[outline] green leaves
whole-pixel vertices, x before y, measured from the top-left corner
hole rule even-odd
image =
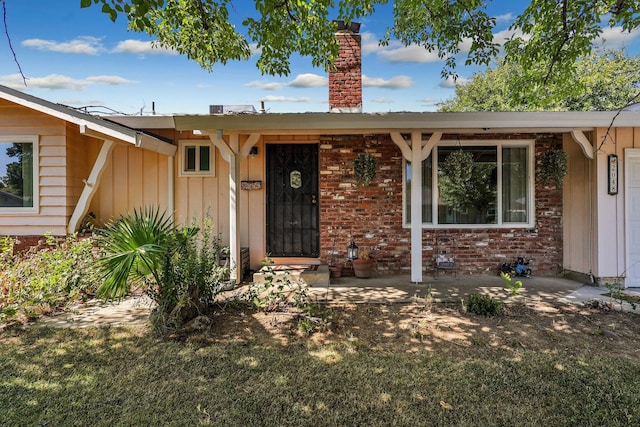
[[[159,209],[145,208],[122,216],[117,220],[107,224],[100,234],[100,238],[107,254],[100,261],[100,266],[105,278],[104,282],[98,289],[98,295],[107,298],[120,298],[126,295],[130,290],[131,283],[138,283],[151,274],[158,282],[162,259],[169,250],[173,233],[173,224],[170,217],[160,213]]]
[[[362,153],[355,158],[353,162],[354,170],[354,174],[356,181],[358,185],[368,185],[372,183],[375,179],[377,174],[377,160],[374,156],[369,153]]]
[[[254,52],[258,55],[257,66],[265,75],[288,75],[291,70],[290,58],[296,54],[310,57],[312,65],[329,70],[339,50],[334,37],[336,28],[333,19],[351,22],[373,15],[380,6],[388,4],[388,0],[253,0],[255,13],[240,10],[231,0],[81,0],[82,8],[98,3],[113,22],[120,15],[125,15],[131,29],[157,37],[159,44],[175,50],[200,64],[204,69],[209,70],[217,63],[223,64],[230,60],[247,60]],[[537,69],[536,77],[545,84],[554,76],[563,76],[568,81],[574,72],[573,63],[580,57],[591,52],[593,41],[603,34],[603,27],[621,26],[627,32],[640,26],[640,0],[575,0],[559,2],[555,0],[532,0],[524,12],[516,18],[510,28],[513,35],[504,45],[507,60],[523,67],[545,64]],[[496,18],[487,13],[488,0],[430,0],[394,0],[393,5],[393,19],[380,43],[384,45],[396,39],[406,46],[419,45],[429,52],[434,52],[443,62],[442,77],[453,76],[460,59],[466,64],[488,65],[501,51],[502,40],[495,39]]]
[[[512,62],[500,60],[496,66],[474,75],[468,84],[457,86],[455,98],[446,101],[441,107],[441,111],[535,111],[539,110],[556,111],[608,111],[622,108],[636,95],[640,81],[640,56],[627,57],[622,51],[594,51],[589,55],[581,58],[573,65],[574,71],[570,74],[556,75],[544,84],[540,81],[548,66],[547,62],[525,66]]]

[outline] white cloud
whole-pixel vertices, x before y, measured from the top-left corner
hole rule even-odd
[[[442,61],[441,60],[435,51],[429,52],[424,47],[415,45],[404,47],[392,48],[381,51],[378,55],[382,59],[391,62],[425,63]]]
[[[289,82],[272,82],[255,80],[245,84],[246,87],[275,91],[273,90],[279,90],[287,86],[298,88],[308,88],[319,87],[328,85],[328,77],[310,73],[298,74],[294,79]]]
[[[361,52],[363,56],[380,51],[386,49],[384,46],[379,46],[379,39],[374,33],[370,32],[363,32],[361,35]]]
[[[162,46],[158,43],[153,41],[147,41],[128,39],[129,40],[120,41],[111,52],[114,53],[119,53],[143,55],[147,54],[162,55],[177,55],[176,51]]]
[[[303,103],[310,102],[310,98],[306,97],[294,98],[296,97],[274,96],[267,96],[260,99],[261,101],[270,102],[286,102]]]
[[[64,89],[78,91],[82,90],[89,85],[98,84],[119,85],[133,82],[117,76],[90,76],[82,80],[74,79],[65,75],[53,74],[42,77],[27,77],[27,87],[25,88],[24,83],[20,74],[12,74],[14,75],[0,76],[0,84],[16,89],[22,90],[27,89],[39,88],[55,90],[60,89]]]
[[[369,100],[374,103],[379,103],[390,104],[395,102],[391,99],[383,97],[380,97],[376,98]]]
[[[45,51],[76,54],[92,55],[96,55],[105,50],[98,38],[86,36],[87,37],[81,37],[65,42],[59,42],[50,40],[36,39],[29,39],[25,40],[20,44],[23,46]]]
[[[129,83],[133,83],[133,81],[128,80],[124,78],[117,76],[102,75],[98,76],[90,76],[85,79],[87,83],[92,84],[120,85]]]
[[[455,88],[456,86],[460,86],[465,85],[469,83],[469,79],[459,76],[458,76],[456,80],[452,75],[448,76],[446,80],[441,80],[439,84],[437,85],[443,88]]]
[[[631,44],[640,34],[640,30],[637,29],[630,32],[624,31],[621,26],[610,28],[611,27],[604,28],[600,38],[596,40],[596,44],[600,44],[606,48],[617,49],[623,48]]]
[[[514,37],[519,37],[525,40],[529,40],[531,35],[524,35],[520,29],[516,30],[511,30],[507,29],[496,33],[493,36],[493,41],[498,44],[502,46],[506,41]]]
[[[267,90],[278,90],[282,88],[285,84],[284,83],[274,82],[269,82],[254,81],[247,83],[244,86],[253,88],[257,88]]]
[[[415,83],[411,77],[407,76],[397,76],[392,78],[388,80],[381,78],[373,78],[363,75],[362,78],[362,83],[363,87],[374,87],[394,89],[405,88],[410,87],[415,85]]]
[[[296,76],[292,81],[288,83],[288,87],[289,86],[300,88],[311,87],[317,87],[326,86],[328,83],[328,78],[324,76],[319,75],[310,73],[304,73]]]
[[[500,15],[493,17],[495,18],[497,23],[505,22],[509,22],[513,20],[513,14],[511,13],[505,13],[507,14]]]
[[[252,56],[260,55],[262,53],[262,49],[258,47],[259,46],[255,43],[250,43],[249,46],[250,51]]]
[[[429,97],[427,98],[419,99],[418,102],[425,104],[431,105],[436,103],[438,101],[434,98]]]

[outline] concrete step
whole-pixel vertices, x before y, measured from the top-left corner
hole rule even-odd
[[[274,275],[274,281],[287,279],[295,283],[303,282],[310,286],[327,285],[329,282],[329,269],[327,265],[311,264],[275,264],[277,265],[266,266],[262,267],[259,271],[253,274],[253,283],[263,283],[267,275]]]

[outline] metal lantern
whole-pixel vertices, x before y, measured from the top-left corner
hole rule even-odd
[[[353,238],[347,247],[347,258],[351,260],[359,258],[358,257],[358,247],[355,243]]]

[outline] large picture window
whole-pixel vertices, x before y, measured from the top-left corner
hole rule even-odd
[[[215,165],[213,156],[214,152],[213,148],[210,142],[206,141],[191,141],[185,140],[179,142],[181,162],[180,176],[214,176],[215,172],[214,165]]]
[[[492,227],[503,226],[525,227],[533,225],[533,195],[534,141],[476,141],[464,144],[447,145],[443,144],[434,147],[430,156],[422,162],[422,221],[425,226],[459,227],[484,226]],[[411,196],[411,162],[405,162],[405,213],[406,223],[410,224]]]
[[[25,211],[33,211],[37,209],[37,198],[38,194],[37,181],[37,156],[38,150],[36,137],[26,136],[18,136],[16,137],[0,137],[0,212]]]

